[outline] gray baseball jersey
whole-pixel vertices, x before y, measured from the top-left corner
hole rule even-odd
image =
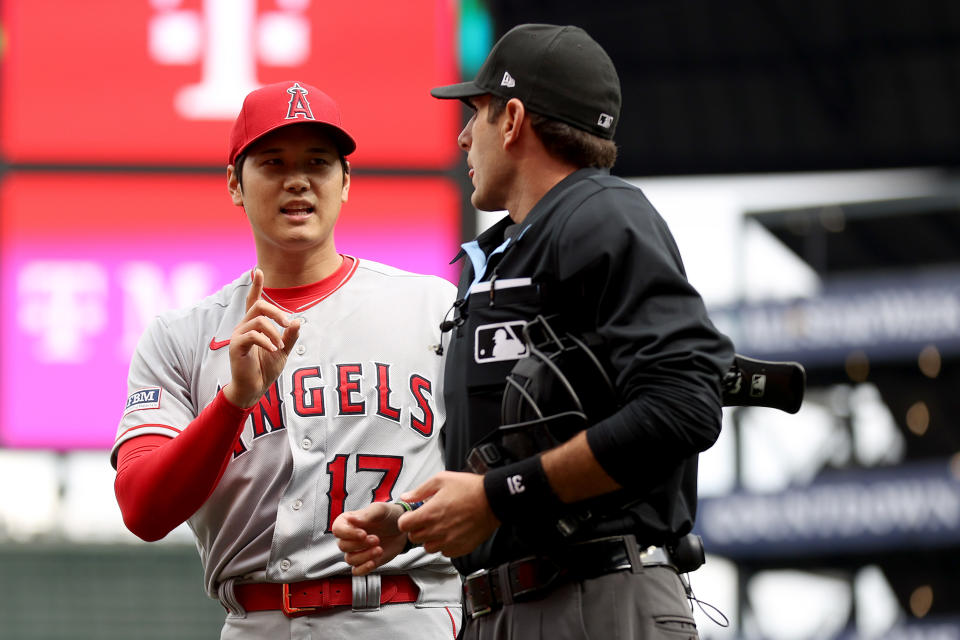
[[[441,389],[443,360],[433,348],[440,342],[439,324],[455,297],[455,287],[441,278],[410,273],[370,261],[358,260],[339,288],[320,302],[292,314],[303,319],[299,338],[281,375],[249,417],[224,474],[213,493],[189,520],[203,563],[206,593],[216,599],[218,584],[227,580],[289,582],[350,573],[330,529],[337,514],[377,501],[390,501],[444,469],[438,435],[445,415]],[[130,366],[127,407],[120,422],[112,457],[124,441],[145,434],[178,435],[231,379],[228,339],[243,316],[252,276],[248,273],[191,308],[166,313],[153,321],[142,336]],[[380,568],[383,573],[423,568],[450,578],[420,584],[444,592],[440,600],[459,597],[459,579],[446,558],[416,548]],[[421,592],[421,600],[437,600]]]

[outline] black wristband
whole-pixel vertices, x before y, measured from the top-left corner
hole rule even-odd
[[[553,491],[550,485],[543,467],[540,454],[503,467],[492,469],[484,475],[484,489],[492,511],[502,523],[519,523],[539,519],[548,514],[557,512],[562,504]]]

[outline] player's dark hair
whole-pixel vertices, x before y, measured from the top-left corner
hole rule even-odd
[[[242,189],[242,168],[247,156],[247,153],[241,153],[237,158],[234,165],[234,170],[237,178],[238,184]],[[348,175],[350,172],[350,165],[345,156],[340,155],[339,158],[344,175]]]
[[[567,124],[532,111],[527,110],[527,113],[534,131],[550,154],[577,167],[611,168],[615,163],[617,155],[617,147],[613,141],[604,139]],[[495,123],[506,109],[508,99],[491,94],[486,117],[489,123]]]

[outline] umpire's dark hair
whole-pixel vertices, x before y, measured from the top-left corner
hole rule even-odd
[[[592,167],[609,169],[615,164],[617,153],[616,144],[611,140],[604,139],[585,131],[535,112],[527,111],[533,129],[549,153],[580,168]],[[490,100],[488,104],[487,119],[489,123],[495,123],[506,108],[508,99],[490,93]]]
[[[237,156],[234,166],[234,171],[237,178],[238,184],[242,189],[242,168],[247,156],[245,152]],[[346,175],[350,173],[350,166],[349,162],[344,155],[340,154],[339,158],[343,172]]]

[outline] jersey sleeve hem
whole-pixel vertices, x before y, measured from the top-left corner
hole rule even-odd
[[[125,442],[141,435],[161,435],[173,438],[180,434],[180,430],[170,426],[161,424],[143,424],[128,429],[121,433],[117,438],[110,453],[110,462],[115,470],[117,466],[117,459],[120,446]]]

